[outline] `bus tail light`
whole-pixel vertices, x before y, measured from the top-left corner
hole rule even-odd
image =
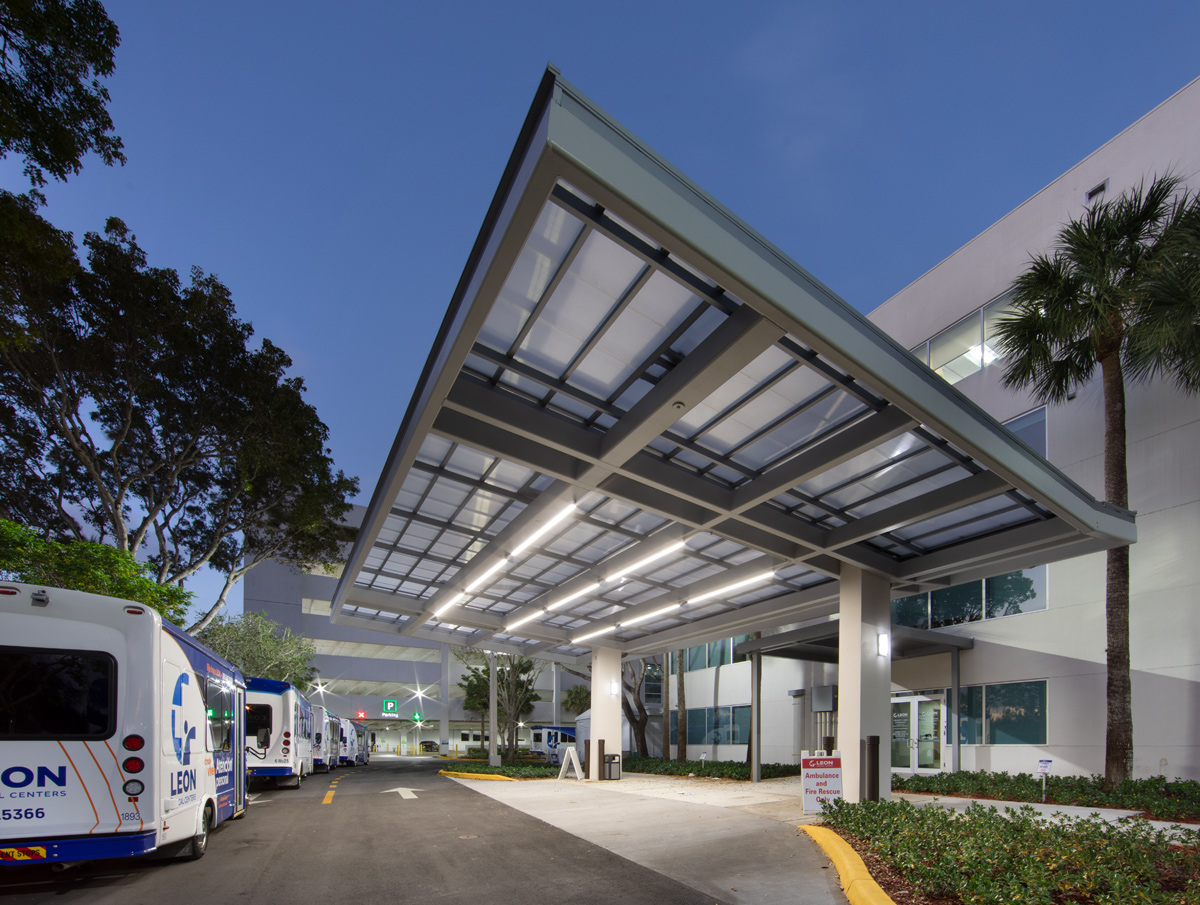
[[[122,769],[127,773],[139,773],[144,769],[145,765],[144,761],[138,757],[127,757],[122,764]]]
[[[122,744],[125,749],[131,751],[137,751],[142,749],[145,743],[142,736],[135,734],[131,734],[123,739]]]

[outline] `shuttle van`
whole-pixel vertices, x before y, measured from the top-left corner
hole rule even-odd
[[[142,604],[76,591],[0,581],[0,865],[61,864],[152,853],[198,858],[205,854],[210,830],[227,819],[244,816],[247,807],[244,715],[245,681],[238,669]]]
[[[311,704],[290,682],[252,677],[246,680],[246,728],[249,778],[273,778],[276,783],[299,789],[304,777],[313,773],[314,712]]]
[[[339,765],[347,765],[352,766],[359,762],[358,739],[354,722],[346,718],[340,718],[339,737],[340,741],[338,761]]]
[[[340,719],[323,706],[313,704],[313,720],[316,733],[313,740],[313,772],[328,772],[337,766],[339,757],[340,737]]]

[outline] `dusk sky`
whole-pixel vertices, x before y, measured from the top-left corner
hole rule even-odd
[[[121,34],[109,106],[129,164],[112,169],[91,158],[80,176],[48,188],[45,216],[80,239],[113,215],[125,220],[155,266],[212,271],[231,289],[240,316],[290,354],[324,423],[338,468],[361,479],[360,504],[367,501],[547,62],[642,140],[859,310],[870,311],[1200,74],[1200,2],[1043,2],[677,3],[414,3],[403,0],[348,0],[340,3],[105,0]],[[23,191],[20,159],[0,161],[0,186]],[[192,583],[203,604],[208,583]]]

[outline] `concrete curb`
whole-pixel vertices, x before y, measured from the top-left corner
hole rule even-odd
[[[819,845],[837,869],[844,892],[851,905],[896,905],[872,878],[863,861],[848,843],[833,831],[825,827],[802,825],[798,828],[803,830]]]
[[[455,778],[463,779],[495,781],[510,781],[514,782],[521,781],[516,778],[493,774],[448,771],[446,770],[439,770],[439,775]]]

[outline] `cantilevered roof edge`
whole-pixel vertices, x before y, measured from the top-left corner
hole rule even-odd
[[[577,89],[559,78],[548,138],[555,151],[577,170],[583,189],[612,206],[641,230],[668,232],[680,244],[670,250],[704,271],[719,270],[729,290],[749,303],[758,302],[759,313],[791,330],[848,373],[884,393],[890,401],[978,459],[1015,486],[1027,490],[1052,511],[1084,534],[1106,538],[1117,545],[1136,541],[1135,519],[1130,511],[1096,499],[924,364],[840,297],[611,118]]]

